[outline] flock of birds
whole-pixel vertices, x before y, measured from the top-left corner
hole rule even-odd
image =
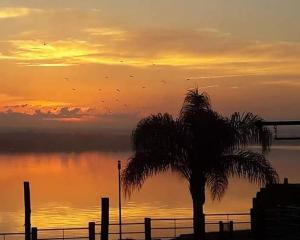
[[[163,84],[164,84],[168,83],[164,80],[159,81]],[[118,88],[114,89],[118,92],[120,92],[122,91]],[[67,77],[63,78],[66,80],[64,81],[69,81],[69,78]],[[73,88],[72,87],[72,91],[76,91],[79,89]],[[143,89],[144,89],[148,88],[145,86],[140,87]],[[133,78],[135,76],[131,75],[129,77]],[[100,89],[99,87],[98,91],[102,91],[101,87]],[[106,75],[105,78],[108,78]]]
[[[104,105],[104,110],[105,108],[106,112],[111,114],[112,112],[109,107],[105,106]],[[120,88],[116,88],[115,90],[116,94],[117,94],[121,93],[121,89]],[[70,78],[69,77],[65,77],[64,80],[69,82],[70,80]],[[74,92],[79,90],[77,88],[74,88],[70,89]],[[168,83],[164,80],[159,81],[163,84],[164,84]],[[98,88],[98,92],[103,92],[103,89],[102,88]],[[120,102],[120,99],[118,98],[115,99],[116,102]],[[129,75],[130,78],[134,78],[136,76],[132,75]],[[146,89],[148,87],[144,86],[141,86],[142,89]],[[123,104],[123,107],[128,107],[128,104]],[[100,100],[101,103],[105,103],[105,100]],[[107,79],[110,77],[106,76],[105,75],[105,79]]]
[[[121,91],[121,89],[119,88],[117,88],[115,89],[116,93],[120,93]],[[167,84],[167,81],[163,80],[160,80],[160,83],[163,84]],[[65,77],[64,80],[69,82],[70,80],[70,78],[69,77]],[[77,90],[79,89],[75,88],[70,89],[74,92],[79,91]],[[135,77],[132,73],[130,76],[129,74],[129,78],[133,78]],[[43,46],[47,46],[48,44],[49,43],[43,42]],[[185,79],[188,81],[192,80],[194,79],[188,78]],[[145,86],[141,86],[142,89],[146,89],[147,87]],[[117,98],[114,100],[117,102],[121,101]],[[125,107],[129,106],[127,104],[123,104],[124,108]],[[154,63],[152,63],[152,66],[158,66]],[[105,76],[105,79],[109,79],[109,76]],[[100,88],[97,90],[100,92],[103,90]],[[120,63],[123,63],[124,61],[125,60],[120,60]],[[102,103],[105,103],[105,100],[101,100]],[[109,112],[111,112],[110,109]]]
[[[103,109],[106,110],[106,113],[111,114],[112,114],[112,110],[107,106],[103,106]],[[113,91],[115,91],[115,94],[117,94],[121,93],[121,89],[119,88],[117,88]],[[165,80],[160,80],[160,83],[162,84],[166,84],[169,83]],[[65,77],[64,80],[69,82],[70,80],[70,78],[69,77]],[[192,78],[187,78],[185,80],[187,81],[196,80]],[[115,100],[116,102],[120,102],[120,99],[116,96]],[[79,90],[76,88],[72,88],[73,93]],[[103,92],[103,90],[102,88],[98,88],[97,91],[99,92]],[[106,101],[102,99],[102,100],[99,101],[103,104],[107,103],[106,102]],[[136,75],[130,75],[127,77],[132,78],[136,77],[134,76]],[[123,107],[127,108],[128,106],[128,104],[123,104]],[[141,89],[145,89],[148,87],[144,86],[141,86]],[[109,76],[104,76],[105,79],[109,79]],[[154,63],[153,65],[155,65]],[[123,60],[122,61],[123,63]]]
[[[108,114],[112,114],[112,110],[107,106],[103,106],[103,108]],[[114,90],[116,95],[122,92],[120,88],[117,88]],[[160,83],[163,84],[167,84],[167,81],[164,80],[160,80]],[[70,78],[69,77],[65,77],[64,80],[68,82],[70,82]],[[77,88],[73,88],[71,89],[73,92],[77,92],[78,90]],[[116,102],[120,102],[120,99],[116,96],[115,100]],[[99,92],[103,92],[103,90],[102,88],[98,88],[97,91]],[[106,101],[102,99],[102,100],[99,101],[103,104],[107,103],[106,102]],[[125,103],[124,105],[123,103],[123,107],[127,108],[128,106],[129,105]],[[141,86],[141,89],[145,89],[148,87],[146,86]],[[136,76],[132,75],[129,75],[129,78],[133,78]],[[109,76],[105,76],[105,79],[109,79]]]

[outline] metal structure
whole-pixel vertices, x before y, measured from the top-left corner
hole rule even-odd
[[[25,209],[24,218],[25,218],[24,220],[25,240],[31,240],[31,208],[30,191],[30,183],[28,182],[24,182],[24,211]]]
[[[119,239],[122,240],[122,196],[121,179],[121,162],[119,159],[118,164],[118,180],[119,190],[118,188],[119,192]]]
[[[289,121],[264,121],[260,123],[264,126],[273,126],[274,128],[275,136],[275,140],[300,140],[300,136],[298,137],[279,137],[278,134],[278,126],[300,126],[300,120],[293,120]]]

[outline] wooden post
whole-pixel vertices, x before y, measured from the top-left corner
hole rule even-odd
[[[102,240],[108,240],[109,230],[109,198],[102,198],[101,203],[101,233],[100,238]]]
[[[24,182],[24,198],[25,216],[25,240],[31,240],[31,210],[30,193],[30,187],[29,182]]]
[[[89,232],[89,240],[95,240],[95,222],[89,222],[88,226]]]
[[[219,221],[219,232],[222,233],[224,232],[224,228],[223,221]]]
[[[31,232],[32,236],[32,240],[37,240],[38,238],[38,231],[36,227],[33,227],[32,230],[32,234]]]
[[[150,240],[152,239],[151,232],[151,220],[150,218],[146,218],[144,219],[145,229],[145,240]]]
[[[233,225],[233,221],[230,221],[229,224],[229,235],[232,239],[233,235],[233,230],[234,232]]]
[[[224,239],[224,226],[223,221],[219,221],[219,239]]]

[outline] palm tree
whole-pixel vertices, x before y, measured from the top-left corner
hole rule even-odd
[[[194,239],[205,239],[205,217],[203,211],[203,206],[205,202],[205,189],[209,190],[213,199],[220,199],[228,186],[228,179],[234,176],[246,178],[250,181],[261,185],[278,182],[278,175],[264,155],[270,148],[272,137],[271,132],[261,124],[262,119],[251,113],[235,113],[228,117],[224,117],[212,110],[208,96],[196,88],[187,92],[179,117],[174,119],[169,113],[152,115],[141,120],[132,134],[132,139],[134,154],[130,157],[122,176],[125,193],[130,195],[133,190],[141,188],[146,178],[170,170],[179,174],[188,181],[193,204],[193,213]],[[253,152],[246,148],[249,144],[258,144],[262,146],[262,153]]]

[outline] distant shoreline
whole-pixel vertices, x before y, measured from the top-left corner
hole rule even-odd
[[[94,151],[115,152],[131,151],[130,135],[129,131],[123,132],[112,132],[108,130],[106,131],[84,132],[62,132],[40,131],[24,131],[4,132],[0,132],[0,153],[4,154],[8,153],[78,153]],[[300,150],[299,141],[275,141],[270,149],[293,150],[297,151]],[[260,146],[252,146],[249,148],[260,149]]]
[[[56,153],[65,152],[75,152],[77,153],[89,151],[130,151],[130,139],[129,134],[122,134],[96,133],[73,133],[29,132],[13,132],[11,133],[0,133],[0,153],[43,153],[58,152]]]

